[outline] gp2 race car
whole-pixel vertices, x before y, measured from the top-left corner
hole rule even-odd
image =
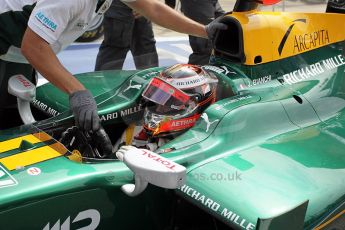
[[[227,30],[218,32],[214,42],[214,51],[209,65],[202,66],[203,69],[215,75],[219,80],[217,102],[208,107],[192,128],[157,150],[162,154],[142,152],[133,155],[119,154],[117,159],[109,149],[119,137],[128,124],[142,118],[142,107],[140,98],[145,85],[164,68],[155,68],[139,71],[111,71],[80,74],[78,78],[93,94],[98,104],[100,118],[105,131],[98,135],[88,135],[73,127],[74,120],[68,106],[68,98],[49,83],[36,89],[36,98],[32,101],[34,117],[40,121],[0,132],[0,229],[85,230],[102,229],[197,229],[294,230],[305,229],[328,230],[345,230],[345,64],[344,50],[345,32],[345,15],[341,13],[302,13],[262,12],[257,9],[260,4],[273,4],[275,1],[262,2],[238,0],[233,11],[225,15],[221,20],[229,26]],[[18,96],[19,108],[26,123],[34,122],[27,101],[34,97],[35,89],[24,79],[16,78],[10,85],[13,94]]]

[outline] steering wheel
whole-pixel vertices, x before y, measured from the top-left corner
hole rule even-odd
[[[96,132],[88,132],[80,130],[77,126],[72,126],[62,133],[62,135],[59,141],[70,151],[76,153],[74,152],[79,152],[83,158],[99,159],[114,158],[114,154],[112,154],[112,145],[109,137],[103,128],[101,128]]]

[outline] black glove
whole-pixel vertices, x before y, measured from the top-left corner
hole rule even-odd
[[[207,25],[205,27],[208,37],[211,41],[213,45],[216,33],[219,30],[225,30],[229,27],[227,25],[219,21],[224,17],[222,15],[211,22]]]
[[[100,127],[100,120],[97,111],[97,105],[93,97],[89,91],[87,90],[80,90],[82,91],[77,91],[73,93],[69,96],[70,107],[73,112],[75,118],[76,126],[85,131],[91,131],[96,132]]]

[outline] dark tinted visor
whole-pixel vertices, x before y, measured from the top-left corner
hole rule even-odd
[[[171,108],[179,110],[178,108],[184,105],[187,105],[189,100],[190,100],[190,96],[182,91],[176,88],[170,84],[159,78],[154,77],[150,82],[144,91],[142,95],[144,98],[155,103],[163,106],[167,106]]]

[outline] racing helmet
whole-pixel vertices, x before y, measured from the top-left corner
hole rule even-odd
[[[144,111],[144,117],[143,126],[148,135],[152,137],[160,137],[173,136],[182,132],[192,127],[200,116],[203,111],[216,100],[216,91],[218,80],[214,74],[206,71],[198,66],[187,64],[177,64],[163,70],[158,76],[153,77],[142,93],[142,96],[146,104]]]

